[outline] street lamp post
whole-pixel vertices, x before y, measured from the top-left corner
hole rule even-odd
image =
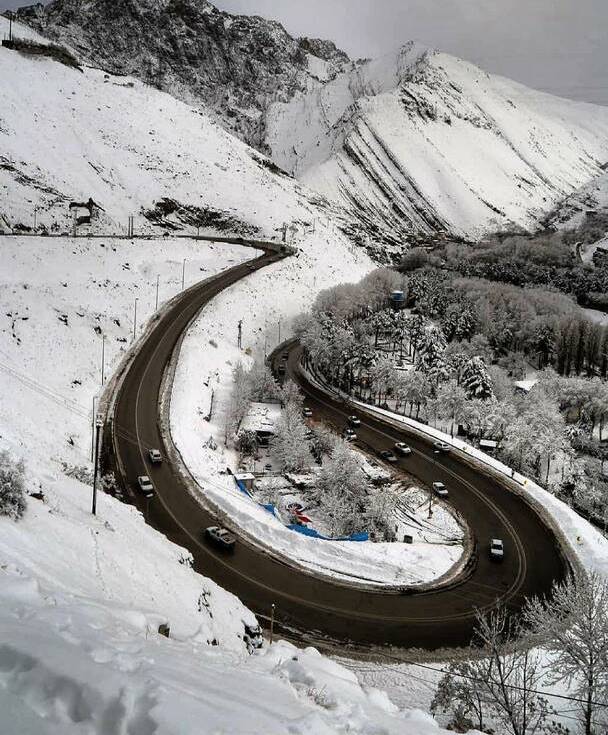
[[[92,505],[92,514],[96,516],[97,492],[97,484],[99,464],[99,444],[100,432],[103,425],[103,418],[101,414],[98,414],[95,423],[95,436],[94,469],[94,475]]]
[[[183,260],[182,269],[182,290],[184,289],[185,281],[185,271],[186,259]]]
[[[160,274],[157,274],[156,285],[156,289],[155,308],[155,312],[158,308],[159,296],[159,282]]]
[[[102,334],[102,342],[101,365],[101,382],[102,386],[104,385],[105,375],[105,334]]]
[[[134,304],[134,309],[133,330],[133,337],[132,341],[134,342],[136,338],[137,322],[137,307],[138,297],[135,297]]]

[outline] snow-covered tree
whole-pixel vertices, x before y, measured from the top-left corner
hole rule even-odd
[[[590,575],[567,579],[563,584],[555,586],[549,598],[529,601],[526,613],[527,622],[542,643],[552,654],[547,672],[553,683],[565,682],[572,694],[583,701],[579,704],[582,728],[585,735],[597,735],[608,731],[608,582],[595,572]]]
[[[250,400],[257,401],[271,401],[280,400],[281,396],[280,386],[276,381],[269,366],[265,364],[262,360],[257,360],[249,373],[250,393]]]
[[[281,403],[285,406],[289,404],[293,404],[299,409],[301,409],[304,401],[303,396],[298,386],[290,379],[283,384],[281,391]]]
[[[437,413],[438,419],[449,422],[451,435],[454,436],[454,424],[460,422],[464,415],[466,400],[466,394],[464,388],[453,381],[443,383],[439,386],[436,393]]]
[[[418,344],[417,357],[416,364],[418,369],[427,373],[440,361],[445,362],[445,357],[446,341],[443,333],[437,326],[430,326],[422,332]]]
[[[308,430],[303,420],[298,406],[291,403],[286,405],[276,426],[276,433],[272,443],[272,451],[282,471],[301,471],[310,465],[312,459],[307,438]]]
[[[238,433],[236,445],[239,452],[243,455],[253,455],[257,452],[258,445],[256,432],[251,430],[242,430]]]
[[[11,518],[17,520],[24,514],[26,507],[24,468],[23,461],[14,461],[8,451],[2,450],[0,453],[0,514]]]
[[[492,398],[494,394],[493,391],[492,381],[484,361],[481,357],[476,356],[469,359],[465,364],[462,370],[460,382],[464,389],[468,399],[474,398],[482,400],[486,400]]]
[[[344,441],[338,441],[335,445],[331,454],[324,462],[319,477],[317,492],[317,500],[322,508],[330,527],[331,536],[348,534],[360,529],[364,521],[362,516],[366,508],[366,500],[370,490],[370,485],[361,470],[360,465],[354,453]]]

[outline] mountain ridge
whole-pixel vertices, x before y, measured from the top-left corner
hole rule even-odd
[[[89,62],[118,74],[128,73],[212,115],[217,122],[332,203],[335,213],[343,216],[351,238],[383,258],[395,256],[408,245],[443,233],[472,241],[494,230],[537,230],[560,202],[598,175],[608,159],[608,108],[557,98],[481,70],[473,64],[412,42],[377,59],[353,61],[329,40],[293,38],[280,23],[255,16],[231,16],[204,0],[125,0],[119,8],[110,0],[58,0],[21,10],[18,16],[54,40],[71,46]]]

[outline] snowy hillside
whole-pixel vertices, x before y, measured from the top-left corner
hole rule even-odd
[[[178,3],[165,0],[131,0],[120,5],[120,12],[116,12],[115,3],[103,0],[56,0],[44,8],[40,4],[19,10],[19,16],[49,37],[71,46],[91,64],[120,75],[131,74],[192,104],[202,104],[229,130],[251,145],[264,151],[265,119],[268,106],[272,101],[290,99],[296,90],[303,90],[329,79],[350,62],[346,54],[329,41],[305,38],[293,39],[279,23],[256,16],[232,15],[221,11],[205,0],[182,0]]]
[[[467,62],[409,44],[399,51],[340,74],[318,91],[295,95],[291,102],[274,104],[269,117],[268,141],[274,161],[317,190],[350,209],[365,221],[368,234],[394,232],[396,241],[409,230],[426,232],[438,229],[472,237],[488,230],[515,226],[531,229],[556,203],[596,175],[608,158],[608,108],[567,101],[534,91],[506,79],[489,75]]]
[[[114,72],[132,74],[214,114],[222,125],[270,156],[275,163],[327,197],[358,221],[343,223],[350,234],[379,255],[390,244],[398,250],[414,236],[445,230],[471,239],[493,229],[520,227],[531,230],[564,198],[596,176],[608,158],[608,108],[559,99],[487,73],[462,60],[409,43],[401,49],[371,61],[354,62],[327,41],[292,38],[280,24],[257,17],[230,16],[205,1],[187,0],[169,14],[168,3],[133,0],[118,14],[104,0],[56,0],[47,7],[22,10],[20,16],[55,39],[72,46],[88,60]]]
[[[0,221],[13,228],[71,232],[73,219],[69,204],[93,199],[102,209],[94,209],[93,224],[78,231],[127,232],[128,216],[135,216],[135,233],[172,230],[177,225],[193,232],[199,224],[203,230],[276,237],[285,222],[309,223],[326,217],[290,177],[275,173],[267,160],[213,123],[207,115],[134,79],[113,77],[95,68],[74,69],[50,59],[0,48],[0,78],[14,82],[3,86],[0,114]],[[7,33],[8,21],[0,16],[0,35]],[[16,35],[23,35],[17,24]]]
[[[608,210],[608,171],[604,170],[599,175],[577,190],[564,200],[549,217],[548,224],[561,228],[572,228],[580,225],[585,215],[590,212]]]

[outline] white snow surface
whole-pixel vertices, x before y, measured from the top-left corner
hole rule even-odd
[[[242,223],[241,231],[275,238],[285,222],[310,223],[316,218],[318,230],[329,226],[326,215],[310,203],[310,195],[292,178],[272,173],[262,156],[212,122],[206,114],[132,78],[111,76],[98,69],[84,67],[82,72],[45,57],[30,57],[0,46],[0,79],[10,81],[2,84],[0,118],[0,229],[20,225],[39,228],[71,234],[72,218],[68,203],[87,201],[90,197],[105,210],[85,229],[104,233],[126,233],[129,216],[134,216],[135,231],[161,234],[166,227],[155,227],[141,214],[166,197],[190,208],[211,209]],[[8,20],[0,16],[0,35],[7,32]],[[32,34],[16,23],[16,36]]]
[[[375,227],[428,231],[439,228],[470,237],[516,224],[529,230],[562,199],[596,176],[608,158],[608,108],[569,101],[531,90],[515,82],[486,73],[466,61],[409,43],[402,49],[343,72],[321,88],[298,94],[289,102],[276,102],[268,116],[268,140],[274,161],[335,202],[356,210],[369,225],[372,236]]]

